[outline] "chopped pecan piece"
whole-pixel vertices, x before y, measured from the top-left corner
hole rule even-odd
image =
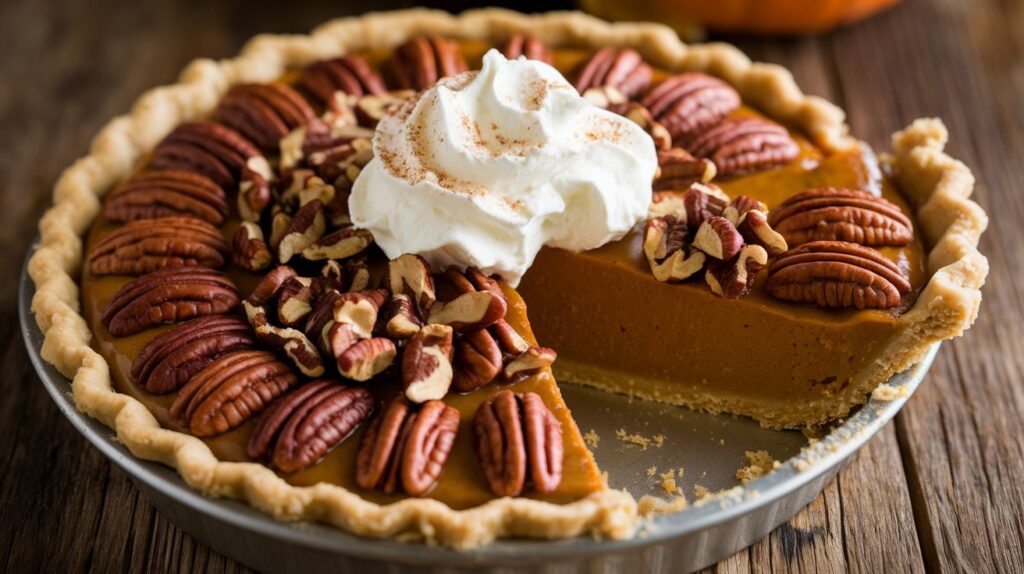
[[[747,243],[759,245],[765,248],[770,255],[774,256],[785,252],[788,248],[788,244],[785,238],[771,227],[768,221],[768,216],[762,211],[753,209],[742,214],[738,220],[737,228]]]
[[[324,366],[322,358],[316,348],[302,332],[293,328],[279,327],[270,323],[264,307],[253,305],[247,301],[243,301],[243,305],[247,317],[255,332],[257,339],[263,344],[284,354],[292,364],[306,377],[318,377],[324,374]]]
[[[875,250],[854,243],[834,241],[817,241],[803,244],[778,257],[771,265],[765,288],[772,296],[780,300],[807,303],[828,308],[869,308],[888,309],[900,304],[902,296],[910,292],[911,286],[897,265]]]
[[[395,90],[383,94],[371,95],[362,97],[357,100],[354,107],[354,113],[359,125],[371,129],[375,128],[380,120],[395,110],[401,105],[415,96],[416,92],[412,90]]]
[[[191,320],[161,334],[145,345],[132,364],[131,375],[137,384],[150,393],[161,394],[175,391],[216,358],[227,353],[254,348],[256,343],[251,328],[245,321],[233,316],[208,316]]]
[[[372,94],[377,95],[386,93],[386,89],[382,80],[375,70],[369,66],[365,60],[358,56],[349,55],[336,58],[318,61],[307,67],[299,80],[300,85],[324,103],[330,102],[335,92],[340,91],[352,96],[359,97]]]
[[[169,169],[144,172],[137,174],[113,190],[103,207],[103,216],[107,221],[122,222],[178,216],[195,217],[216,226],[222,225],[228,215],[228,206],[225,192],[217,183],[202,174],[181,170]]]
[[[437,36],[413,38],[396,48],[389,63],[389,68],[395,80],[401,88],[419,91],[429,88],[440,79],[460,73],[469,69],[457,42]]]
[[[453,350],[453,330],[448,326],[432,324],[424,327],[409,339],[405,349],[402,361],[402,377],[405,396],[414,403],[422,403],[429,400],[442,399],[447,393],[452,382],[453,374],[452,360]]]
[[[743,118],[741,119],[727,119],[708,130],[700,133],[687,143],[686,147],[694,156],[707,158],[715,163],[719,175],[728,175],[765,169],[783,164],[796,158],[799,154],[799,147],[784,127],[769,121],[758,118]]]
[[[654,190],[681,190],[689,188],[693,183],[706,183],[712,180],[717,172],[714,163],[707,159],[694,157],[688,152],[681,148],[673,148],[657,152],[660,172],[654,183]]]
[[[260,281],[246,299],[251,304],[257,306],[261,306],[269,304],[275,301],[283,285],[289,280],[298,276],[294,269],[288,266],[281,265],[268,272]]]
[[[504,317],[507,308],[504,300],[487,291],[477,291],[462,294],[450,301],[438,302],[433,305],[429,314],[429,323],[449,325],[458,332],[469,332],[483,329]]]
[[[637,102],[627,102],[620,104],[614,104],[607,106],[608,109],[629,119],[641,127],[652,139],[658,152],[659,163],[664,173],[664,169],[662,153],[670,149],[673,142],[668,131],[658,122],[652,116],[649,110]]]
[[[304,99],[290,87],[280,81],[264,84],[242,84],[232,87],[222,99],[214,113],[215,118],[247,137],[263,150],[276,152],[280,140],[286,136],[291,130],[308,122],[314,118],[315,114]]]
[[[420,316],[428,312],[436,300],[436,293],[434,281],[428,264],[425,259],[417,255],[405,254],[389,262],[387,275],[383,284],[394,294],[404,294],[411,300]]]
[[[241,134],[226,126],[212,122],[195,122],[179,125],[155,147],[150,164],[150,168],[162,170],[184,170],[201,174],[209,178],[223,189],[233,189],[243,168],[262,157],[258,148]]]
[[[533,36],[525,34],[513,34],[502,43],[498,49],[507,59],[516,59],[523,56],[528,59],[541,61],[550,65],[553,61],[552,55],[549,49],[539,40]]]
[[[277,247],[278,259],[282,264],[287,262],[296,254],[301,252],[312,245],[323,235],[326,228],[326,222],[324,216],[323,204],[318,200],[313,200],[301,207],[292,218]]]
[[[610,86],[602,86],[598,87],[591,87],[582,93],[582,97],[591,104],[597,107],[618,113],[626,111],[629,107],[629,99],[615,88]]]
[[[607,47],[598,51],[578,68],[574,75],[574,85],[580,94],[585,94],[590,88],[612,87],[630,99],[644,90],[650,83],[653,73],[651,66],[647,64],[636,50]]]
[[[281,472],[288,473],[296,472],[314,464],[351,435],[352,431],[368,417],[374,406],[373,397],[367,389],[359,387],[349,387],[335,381],[325,380],[316,380],[294,389],[275,402],[261,417],[247,444],[247,455],[254,460],[269,460],[270,464]]]
[[[239,214],[243,221],[252,222],[259,222],[265,210],[273,201],[270,183],[267,177],[257,170],[245,167],[241,172],[237,202]]]
[[[379,489],[388,494],[394,493],[400,488],[412,496],[422,496],[428,493],[435,485],[454,444],[459,425],[459,412],[438,400],[427,401],[418,407],[413,406],[403,397],[397,397],[373,422],[363,437],[357,456],[356,467],[356,483],[364,489]]]
[[[693,276],[704,268],[706,257],[704,253],[691,247],[687,239],[688,228],[685,222],[672,215],[648,219],[644,235],[643,249],[653,274],[658,281],[667,282],[679,282]]]
[[[354,381],[363,382],[369,380],[386,369],[393,363],[397,353],[396,345],[388,338],[371,338],[362,340],[350,346],[336,358],[338,370],[341,375]]]
[[[745,195],[741,195],[732,199],[722,212],[722,216],[729,220],[732,224],[738,227],[742,218],[750,211],[758,211],[765,215],[768,211],[767,206],[762,202]]]
[[[307,260],[313,261],[326,259],[339,260],[351,257],[361,252],[373,243],[373,235],[367,230],[350,227],[335,231],[324,236],[302,250],[301,255]]]
[[[730,199],[714,184],[706,185],[695,183],[683,194],[683,200],[687,225],[696,230],[707,220],[715,216],[721,216]]]
[[[415,335],[424,326],[409,296],[403,293],[392,295],[384,314],[383,332],[390,338],[398,340],[407,339]]]
[[[498,496],[520,496],[524,491],[529,477],[535,491],[542,493],[553,492],[561,482],[564,450],[561,424],[544,403],[540,396],[534,393],[514,393],[503,389],[478,407],[472,422],[475,448],[479,465],[492,492]]]
[[[718,260],[729,260],[738,254],[744,243],[743,237],[732,223],[724,217],[718,216],[712,216],[702,222],[696,233],[693,242],[693,246],[702,251],[707,255]]]
[[[764,248],[758,245],[744,245],[735,257],[727,261],[714,261],[709,263],[705,276],[706,281],[713,293],[728,299],[737,299],[747,294],[753,284],[755,275],[767,265],[768,253]]]
[[[107,304],[101,319],[104,325],[113,336],[121,337],[140,332],[155,325],[184,320],[200,316],[225,313],[235,308],[239,302],[239,296],[233,283],[221,273],[207,268],[193,267],[180,267],[159,270],[139,277],[124,286],[115,293]]]
[[[205,267],[219,269],[225,266],[230,249],[217,228],[203,220],[189,217],[169,217],[156,219],[132,221],[112,231],[97,242],[90,251],[89,262],[91,273],[98,275],[121,274],[138,275],[169,267]]]
[[[169,410],[170,416],[184,423],[193,435],[200,437],[209,437],[221,434],[239,426],[259,413],[275,399],[297,384],[297,378],[287,365],[277,360],[272,352],[253,350],[246,350],[224,355],[216,359],[195,375],[181,390]]]
[[[649,109],[655,120],[665,126],[674,141],[685,142],[719,123],[740,106],[740,97],[736,90],[721,80],[701,73],[685,73],[667,78],[650,89],[641,100],[642,105]]]
[[[817,188],[792,196],[771,212],[769,222],[792,246],[812,241],[828,240],[845,241],[868,246],[901,246],[909,244],[913,239],[913,227],[911,221],[896,204],[865,191],[839,188]]]
[[[251,271],[261,271],[269,267],[273,260],[273,255],[264,239],[263,231],[256,223],[249,221],[243,221],[236,230],[232,244],[232,258],[235,264],[244,269]]]
[[[312,310],[313,296],[312,279],[303,277],[293,277],[284,283],[278,295],[277,316],[279,323],[287,327],[297,327],[301,324],[305,325],[305,320]]]
[[[557,358],[557,353],[552,349],[544,347],[532,346],[510,359],[503,368],[502,375],[504,382],[513,383],[523,380],[543,371],[551,366]]]
[[[501,372],[503,367],[502,351],[494,337],[486,330],[479,330],[461,335],[455,342],[453,366],[453,380],[452,387],[459,392],[469,392],[482,387],[495,380]]]
[[[282,241],[292,224],[293,217],[276,206],[272,211],[270,229],[270,233],[268,239],[268,245],[272,250],[277,251]]]

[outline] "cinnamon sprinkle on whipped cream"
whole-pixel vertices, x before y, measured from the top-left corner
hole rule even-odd
[[[373,144],[375,156],[357,178],[348,204],[354,225],[370,230],[388,257],[417,252],[435,266],[477,267],[487,274],[497,274],[515,286],[544,245],[577,251],[595,248],[621,237],[645,218],[658,161],[652,140],[640,127],[623,117],[591,105],[550,65],[523,58],[509,61],[494,49],[484,56],[482,69],[444,79],[379,122]]]

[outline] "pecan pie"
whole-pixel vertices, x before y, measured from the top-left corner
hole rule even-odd
[[[866,144],[848,136],[841,110],[803,94],[785,71],[751,62],[729,45],[685,46],[658,25],[611,25],[580,14],[529,16],[498,10],[448,14],[415,10],[330,22],[310,36],[259,37],[236,60],[194,62],[176,85],[153,90],[97,136],[89,156],[68,169],[59,182],[29,269],[37,289],[32,306],[45,337],[43,356],[74,381],[75,404],[110,426],[136,456],[169,464],[204,493],[243,499],[283,520],[317,519],[366,537],[418,536],[463,549],[506,536],[557,538],[589,533],[614,538],[633,536],[638,519],[633,497],[608,486],[559,392],[556,379],[705,410],[749,416],[771,428],[826,425],[862,403],[875,386],[919,360],[932,343],[960,335],[975,319],[988,262],[975,248],[988,220],[970,198],[974,181],[967,167],[942,152],[948,134],[939,120],[919,120],[892,138],[892,153],[877,159]],[[532,264],[520,278],[500,266],[468,263],[460,250],[404,250],[378,227],[360,226],[366,194],[385,193],[363,176],[382,169],[420,183],[484,202],[491,192],[434,150],[450,142],[418,132],[409,118],[430,102],[473,87],[504,65],[531,80],[517,86],[503,76],[502,102],[524,108],[513,121],[528,121],[553,97],[591,123],[569,145],[597,145],[604,159],[628,159],[648,171],[622,174],[596,169],[643,202],[590,250],[567,249],[566,234],[592,232],[570,216],[538,251],[514,260]],[[511,138],[505,126],[455,114],[451,126],[476,163],[526,161],[543,146],[526,130]],[[439,224],[450,203],[410,210],[401,196],[382,213],[426,233],[440,230],[456,237],[473,219]],[[416,143],[404,155],[385,145],[396,124]],[[507,195],[499,208],[519,215],[537,206]],[[539,188],[566,186],[557,168]],[[531,175],[512,169],[494,188]],[[553,166],[570,173],[578,157],[571,154]],[[606,181],[585,180],[573,189],[601,190]]]

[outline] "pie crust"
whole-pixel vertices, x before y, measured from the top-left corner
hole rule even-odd
[[[455,16],[442,12],[417,9],[329,21],[306,36],[258,36],[248,43],[237,58],[220,61],[202,59],[191,62],[175,85],[152,89],[139,98],[130,113],[111,120],[92,141],[89,154],[64,171],[54,188],[54,204],[40,220],[40,241],[28,267],[37,290],[31,306],[45,338],[41,355],[71,381],[75,406],[115,430],[118,438],[136,457],[173,466],[190,486],[205,494],[241,500],[282,520],[314,520],[328,523],[355,534],[374,537],[413,537],[465,550],[504,537],[563,538],[586,533],[616,539],[631,537],[638,526],[637,504],[628,493],[609,489],[564,506],[520,498],[501,498],[472,509],[456,511],[435,500],[411,498],[385,506],[369,502],[341,487],[322,483],[309,487],[294,487],[261,464],[220,462],[199,438],[163,428],[140,402],[113,389],[107,361],[90,347],[91,332],[80,312],[78,278],[83,258],[83,235],[99,212],[102,195],[174,126],[209,113],[232,83],[273,81],[289,68],[354,51],[393,47],[416,35],[431,33],[459,39],[493,41],[527,30],[551,47],[632,46],[651,63],[669,71],[703,71],[727,80],[753,107],[795,126],[826,150],[843,150],[856,143],[848,134],[842,110],[820,98],[803,94],[787,70],[773,64],[753,63],[733,45],[717,44],[686,46],[669,28],[654,24],[610,24],[584,14],[563,12],[532,16],[496,9],[481,9]],[[983,210],[969,198],[975,181],[968,168],[942,151],[949,135],[938,119],[920,119],[892,137],[893,154],[883,157],[915,212],[928,248],[929,280],[912,309],[900,318],[908,326],[867,378],[900,371],[918,361],[933,342],[959,336],[975,320],[989,264],[976,248],[988,220]]]

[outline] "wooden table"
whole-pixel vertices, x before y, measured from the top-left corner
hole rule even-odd
[[[847,110],[853,133],[882,149],[889,134],[919,116],[942,116],[954,137],[948,151],[972,167],[978,179],[976,197],[992,217],[982,248],[992,266],[980,317],[966,338],[944,345],[926,381],[906,407],[804,511],[760,542],[713,567],[712,571],[963,571],[1024,572],[1024,271],[1024,38],[1024,3],[1011,0],[914,0],[858,26],[815,38],[772,40],[728,37],[755,58],[788,66],[806,91],[824,96]],[[5,571],[246,570],[190,538],[155,512],[126,477],[73,430],[47,396],[27,360],[16,317],[16,278],[37,220],[50,203],[50,189],[62,168],[86,151],[89,139],[110,117],[124,112],[147,87],[174,81],[179,69],[196,56],[233,56],[248,37],[261,32],[304,32],[328,18],[358,11],[355,2],[309,2],[288,11],[275,2],[150,2],[5,0],[0,6],[0,150],[0,255],[10,278],[0,286],[2,304],[0,385],[0,567]],[[403,2],[377,2],[374,8],[407,5]]]

